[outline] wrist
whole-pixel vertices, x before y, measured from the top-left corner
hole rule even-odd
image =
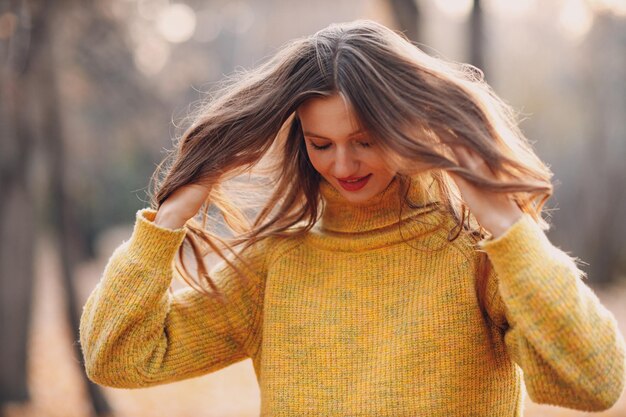
[[[154,224],[158,226],[170,229],[180,229],[186,224],[187,220],[180,217],[179,215],[161,207],[157,212],[154,220]]]
[[[506,233],[507,230],[511,227],[521,218],[524,213],[520,211],[512,215],[503,217],[489,225],[487,229],[492,235],[494,239],[499,237]]]

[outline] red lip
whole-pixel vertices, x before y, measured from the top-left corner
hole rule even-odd
[[[337,178],[338,182],[345,190],[350,191],[357,191],[361,189],[366,185],[372,175],[370,174],[362,177],[351,176],[353,177],[340,178],[342,179]],[[346,182],[350,180],[352,182]]]
[[[347,181],[359,179],[364,178],[368,175],[364,176],[353,176],[341,178],[336,178],[340,181]]]

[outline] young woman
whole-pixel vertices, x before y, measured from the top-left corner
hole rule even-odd
[[[269,62],[229,83],[206,107],[179,141],[171,159],[158,170],[153,207],[138,212],[132,237],[113,252],[99,284],[86,303],[81,323],[81,341],[88,375],[94,382],[115,387],[144,387],[202,375],[251,357],[261,391],[261,416],[522,416],[522,377],[533,401],[589,411],[606,410],[616,402],[624,387],[624,341],[613,318],[583,281],[574,259],[548,241],[540,211],[552,192],[550,170],[539,160],[517,126],[513,113],[491,90],[474,67],[449,64],[425,54],[400,35],[371,20],[334,25],[287,45]],[[259,210],[241,210],[228,196],[224,187],[260,167],[267,176],[250,178],[255,187],[271,187]],[[199,223],[196,217],[218,209],[231,231],[229,240],[209,230],[219,222]],[[168,291],[176,267],[194,288]],[[204,260],[210,250],[224,259],[208,274]],[[194,250],[197,274],[190,273],[183,261],[189,258],[186,248]]]

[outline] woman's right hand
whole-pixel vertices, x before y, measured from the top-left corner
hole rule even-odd
[[[178,229],[183,227],[185,223],[196,215],[208,197],[210,190],[208,186],[197,184],[188,184],[177,189],[160,205],[155,218],[154,223],[159,226],[171,229]]]

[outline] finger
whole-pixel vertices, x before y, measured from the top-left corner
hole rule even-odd
[[[481,157],[474,151],[464,146],[460,145],[454,147],[453,150],[458,159],[459,163],[462,167],[466,168],[471,171],[480,175],[488,177],[495,177],[494,173],[489,167],[485,160]]]

